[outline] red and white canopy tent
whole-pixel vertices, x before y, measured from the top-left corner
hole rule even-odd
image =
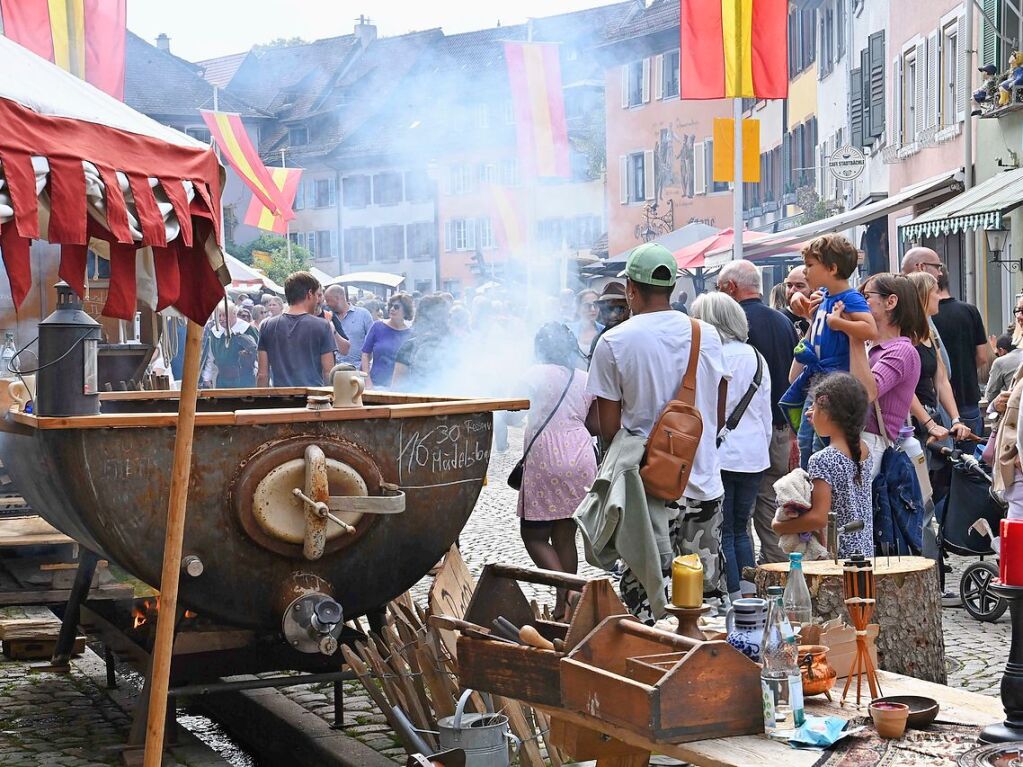
[[[139,299],[158,309],[173,307],[189,318],[160,587],[162,603],[153,655],[145,759],[146,767],[161,765],[171,656],[197,394],[202,325],[223,295],[230,278],[219,243],[220,197],[225,174],[211,148],[150,119],[0,35],[0,54],[4,75],[0,83],[0,249],[16,307],[22,303],[32,286],[30,240],[43,239],[61,246],[59,275],[80,294],[84,294],[88,248],[110,258],[110,286],[103,314],[126,319],[133,316]]]
[[[0,83],[0,248],[16,306],[20,306],[32,285],[29,245],[33,238],[61,245],[60,276],[80,294],[84,293],[88,248],[110,260],[110,285],[104,315],[124,319],[133,318],[137,299],[157,310],[172,306],[194,322],[203,323],[223,295],[223,285],[230,281],[218,241],[223,170],[210,147],[147,117],[16,44],[0,36],[0,56],[5,74]]]

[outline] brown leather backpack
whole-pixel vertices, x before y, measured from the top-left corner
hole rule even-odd
[[[675,397],[667,403],[648,438],[644,460],[640,473],[646,492],[651,496],[667,501],[676,501],[683,497],[703,429],[702,415],[695,405],[695,388],[701,337],[700,323],[690,318],[692,329],[691,348],[686,371]]]

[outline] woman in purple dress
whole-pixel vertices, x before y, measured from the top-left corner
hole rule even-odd
[[[388,319],[375,321],[366,336],[362,347],[361,370],[369,375],[370,383],[373,387],[386,387],[391,385],[397,350],[409,337],[410,329],[408,324],[413,318],[414,309],[411,296],[405,293],[393,294],[387,304]]]
[[[531,403],[524,438],[525,455],[523,476],[517,511],[520,518],[520,532],[530,558],[540,568],[571,573],[577,572],[576,526],[572,516],[596,475],[596,460],[591,436],[585,425],[594,397],[586,391],[587,373],[573,368],[578,356],[577,339],[566,326],[559,323],[549,323],[540,328],[534,340],[535,355],[538,363],[526,372],[525,381]],[[565,612],[567,594],[559,588],[554,615],[561,617]]]

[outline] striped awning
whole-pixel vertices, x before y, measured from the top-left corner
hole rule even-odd
[[[1001,227],[1003,215],[1023,204],[1023,168],[1000,173],[919,216],[900,228],[903,239],[914,239],[944,235],[970,230],[981,230]]]

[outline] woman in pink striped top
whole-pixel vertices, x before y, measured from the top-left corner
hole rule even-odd
[[[863,345],[851,344],[850,371],[866,388],[870,402],[863,439],[869,447],[873,463],[871,480],[879,473],[886,441],[895,441],[902,426],[907,423],[911,405],[920,374],[920,357],[914,346],[929,336],[927,321],[914,286],[904,275],[881,273],[868,278],[861,289],[878,329],[878,341],[867,351]],[[882,437],[873,406],[875,400],[880,408],[886,440]]]

